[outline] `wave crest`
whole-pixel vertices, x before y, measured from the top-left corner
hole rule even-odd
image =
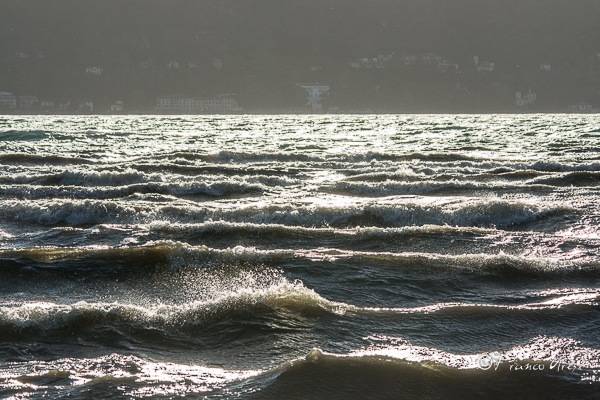
[[[550,275],[575,274],[594,274],[600,272],[600,265],[593,260],[586,259],[568,260],[538,257],[527,257],[502,253],[496,254],[472,254],[452,255],[435,253],[354,251],[322,248],[298,250],[288,249],[267,249],[239,246],[221,249],[211,248],[203,245],[195,246],[180,242],[168,241],[157,241],[138,246],[116,247],[44,247],[0,250],[0,260],[21,260],[31,268],[31,261],[42,264],[45,269],[52,265],[59,270],[64,263],[66,270],[73,267],[68,261],[79,261],[78,265],[82,265],[100,271],[97,264],[109,266],[114,269],[122,267],[125,273],[136,271],[136,267],[155,268],[163,264],[169,268],[210,265],[235,265],[244,264],[259,265],[263,264],[276,266],[282,263],[289,263],[299,259],[302,263],[334,264],[338,267],[346,265],[376,265],[380,267],[417,268],[422,270],[457,271],[486,274],[505,274],[511,276],[515,274]]]
[[[584,171],[576,171],[562,174],[558,176],[545,176],[533,179],[527,182],[530,184],[540,185],[565,186],[596,186],[600,185],[600,172]]]
[[[376,184],[359,182],[339,182],[329,187],[325,186],[321,190],[331,191],[337,193],[372,196],[411,195],[421,195],[460,192],[496,192],[517,191],[522,192],[528,190],[552,190],[549,186],[540,184],[520,185],[501,182],[493,183],[485,183],[470,181],[461,181],[457,180],[443,181],[397,182],[388,180]]]
[[[52,201],[0,201],[0,215],[7,221],[53,225],[66,224],[77,225],[143,222],[149,220],[164,220],[172,222],[223,220],[231,222],[243,222],[259,224],[278,224],[308,227],[328,226],[333,227],[349,227],[368,226],[395,227],[425,225],[446,225],[468,227],[492,227],[507,228],[529,224],[551,217],[573,214],[577,211],[569,206],[552,204],[540,205],[527,202],[502,200],[484,200],[470,201],[459,204],[384,203],[374,203],[333,206],[292,206],[268,205],[239,207],[234,209],[210,209],[192,205],[185,206],[173,205],[151,208],[146,205],[136,205],[126,206],[115,201],[72,200]]]

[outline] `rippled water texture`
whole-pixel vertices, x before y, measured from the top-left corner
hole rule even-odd
[[[519,116],[317,116],[153,117],[0,117],[0,398],[144,398],[343,399],[468,399],[497,398],[598,399],[600,389],[600,116],[523,115]]]

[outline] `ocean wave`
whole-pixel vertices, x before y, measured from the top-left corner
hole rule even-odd
[[[139,194],[159,194],[177,196],[196,196],[219,197],[249,194],[259,194],[269,190],[266,186],[256,183],[238,182],[233,180],[229,181],[202,182],[190,181],[168,183],[156,182],[132,184],[124,186],[85,187],[79,186],[42,186],[22,185],[0,186],[0,196],[33,200],[37,199],[58,198],[83,199],[114,199]]]
[[[179,304],[155,304],[145,305],[126,303],[97,303],[81,302],[70,304],[63,304],[44,302],[26,303],[15,306],[0,306],[0,325],[5,335],[25,330],[81,330],[92,325],[124,325],[136,328],[186,329],[205,325],[211,321],[225,319],[246,311],[250,313],[268,312],[268,309],[284,309],[307,314],[334,312],[343,312],[343,303],[338,307],[337,303],[326,300],[315,292],[299,283],[290,283],[284,279],[266,287],[253,287],[222,293],[212,299],[201,301],[184,302]]]
[[[36,141],[43,140],[51,136],[52,132],[41,130],[9,130],[5,131],[0,131],[0,141],[6,142],[7,141]]]
[[[303,170],[284,166],[261,166],[241,164],[236,165],[228,164],[204,164],[200,165],[190,164],[182,164],[159,162],[154,161],[153,163],[132,163],[132,167],[140,171],[148,173],[170,173],[184,175],[211,174],[226,175],[256,175],[279,176],[285,177],[298,175]]]
[[[117,187],[121,188],[143,184],[164,185],[178,183],[190,185],[194,184],[241,181],[248,183],[262,184],[272,186],[285,186],[298,184],[299,180],[283,176],[258,174],[247,176],[200,175],[188,176],[163,174],[165,172],[148,174],[131,168],[123,170],[65,170],[47,174],[25,173],[4,176],[0,177],[0,184],[11,185],[60,186],[70,186],[63,191],[73,190],[76,194],[78,187],[87,187],[98,186],[100,187],[87,189],[91,192],[94,188],[99,191],[108,189],[103,187]],[[4,190],[10,190],[9,186]]]
[[[570,339],[551,337],[538,337],[528,344],[500,352],[460,355],[425,347],[407,344],[398,344],[392,347],[341,354],[327,353],[317,348],[310,351],[306,357],[285,364],[262,375],[263,388],[252,398],[259,399],[289,398],[294,399],[360,399],[367,393],[374,398],[389,399],[401,398],[406,399],[478,399],[483,397],[490,399],[504,399],[516,396],[520,398],[537,398],[542,394],[544,398],[557,399],[574,398],[590,400],[597,397],[599,368],[597,361],[599,356],[599,350],[584,347]]]
[[[130,168],[125,170],[65,170],[58,172],[43,174],[36,174],[30,173],[4,176],[0,177],[0,183],[7,184],[23,184],[44,185],[67,186],[121,186],[130,184],[141,183],[152,181],[161,181],[163,176],[159,174],[155,174],[149,175],[139,171]]]
[[[164,154],[158,158],[170,160],[182,159],[192,161],[202,161],[214,163],[245,162],[263,162],[267,161],[290,162],[303,161],[301,162],[322,161],[322,158],[301,153],[256,152],[247,152],[224,150],[207,154],[191,152],[179,151]]]
[[[576,171],[574,172],[565,173],[558,176],[545,176],[533,179],[528,181],[529,184],[539,185],[566,186],[596,186],[600,185],[600,172],[584,171]]]
[[[368,151],[363,153],[356,153],[340,155],[337,157],[340,159],[348,162],[371,161],[419,161],[442,162],[473,161],[480,161],[484,159],[463,153],[449,152],[416,152],[400,154],[394,153],[389,153],[373,151]]]
[[[463,270],[482,273],[505,273],[514,276],[515,273],[530,274],[564,274],[577,273],[581,274],[590,273],[596,273],[600,271],[600,264],[594,261],[586,260],[566,260],[538,257],[527,257],[504,254],[469,254],[455,255],[428,253],[405,252],[401,253],[381,252],[349,251],[334,249],[329,250],[322,249],[303,252],[297,251],[295,257],[303,256],[313,260],[319,260],[333,262],[341,261],[360,265],[369,264],[398,267],[425,268],[441,270]]]
[[[109,201],[79,200],[49,201],[20,201],[10,200],[0,202],[0,217],[5,221],[53,226],[64,224],[73,226],[90,225],[101,223],[132,221],[136,219],[148,217],[150,212],[148,208]]]
[[[538,398],[541,392],[548,399],[578,398],[583,400],[596,399],[598,389],[599,351],[567,338],[539,336],[522,345],[489,353],[457,354],[434,348],[412,344],[402,338],[369,337],[375,344],[373,348],[333,354],[314,347],[303,357],[270,365],[262,365],[246,369],[229,369],[200,362],[195,364],[157,361],[136,356],[115,353],[93,358],[63,358],[30,362],[13,362],[3,370],[4,382],[0,382],[0,388],[25,390],[31,393],[60,394],[68,387],[70,395],[76,398],[111,393],[136,397],[149,393],[161,397],[188,396],[212,398],[284,399],[362,399],[366,395],[379,399],[434,399],[445,398],[476,399],[480,398],[503,399],[517,394],[524,398]]]
[[[334,361],[342,363],[362,360],[368,362],[384,364],[393,361],[402,361],[419,364],[436,368],[449,368],[457,370],[478,370],[483,373],[505,372],[513,364],[530,362],[543,363],[560,362],[564,365],[576,366],[577,368],[600,372],[600,350],[582,346],[578,341],[568,338],[539,336],[522,345],[515,346],[507,350],[499,350],[487,353],[463,354],[456,354],[428,347],[414,345],[401,338],[374,335],[367,338],[373,344],[368,348],[345,354],[328,353],[316,348],[311,350],[305,358],[292,361],[291,365],[304,362],[315,363],[330,361]],[[492,365],[482,364],[482,358],[493,356]]]
[[[329,226],[333,227],[370,226],[393,227],[421,225],[441,225],[508,228],[514,226],[521,226],[551,217],[576,213],[574,209],[568,206],[548,204],[543,206],[521,201],[493,200],[484,200],[466,201],[460,204],[451,204],[395,203],[373,203],[332,206],[307,206],[295,207],[291,206],[243,207],[233,210],[215,211],[206,217],[215,220],[226,220],[236,222],[267,223],[306,226]]]
[[[590,370],[600,370],[600,350],[582,346],[580,342],[570,338],[539,336],[530,339],[527,343],[518,345],[506,350],[497,349],[496,351],[472,354],[455,354],[432,348],[414,345],[402,338],[379,335],[373,335],[366,338],[371,344],[368,348],[343,355],[328,355],[340,358],[348,357],[352,358],[379,357],[422,363],[433,362],[439,365],[460,369],[482,369],[486,371],[497,371],[496,367],[506,368],[511,362],[520,361],[527,361],[550,362],[560,361],[565,364],[573,365]],[[319,359],[324,353],[316,348],[305,357],[309,360],[314,358]],[[482,358],[490,355],[494,357],[492,361],[498,365],[481,365]]]
[[[147,224],[137,225],[136,228],[146,231],[164,234],[182,234],[195,236],[242,235],[261,235],[261,237],[294,238],[335,238],[351,240],[383,240],[397,238],[415,237],[433,235],[465,235],[480,236],[498,234],[498,230],[473,227],[460,227],[445,225],[435,225],[409,226],[397,228],[361,227],[346,229],[341,229],[325,227],[312,227],[294,226],[279,224],[266,224],[235,222],[231,222],[220,220],[201,223],[172,223],[164,221],[157,221]]]
[[[7,221],[48,225],[76,225],[144,222],[150,220],[164,220],[172,222],[205,222],[219,220],[264,224],[278,224],[311,227],[327,226],[332,227],[348,227],[367,226],[396,227],[422,225],[440,225],[507,228],[521,226],[552,217],[577,214],[576,210],[568,206],[551,204],[539,205],[528,202],[490,199],[466,201],[460,204],[384,203],[373,203],[330,206],[305,206],[277,205],[243,206],[232,209],[210,209],[192,205],[185,206],[173,205],[155,207],[136,205],[126,205],[113,201],[84,200],[20,201],[9,200],[0,202],[0,217]]]
[[[488,178],[508,180],[522,180],[533,179],[538,177],[545,172],[532,170],[530,169],[514,170],[510,168],[496,168],[496,169],[480,174],[479,176]]]
[[[587,312],[599,307],[600,293],[594,291],[563,296],[536,303],[513,305],[454,303],[441,303],[417,307],[366,307],[328,300],[299,282],[289,282],[281,277],[269,286],[253,287],[250,281],[244,287],[221,293],[210,299],[172,304],[137,304],[117,302],[108,303],[83,301],[70,304],[63,304],[47,302],[34,302],[0,306],[0,325],[3,336],[26,331],[81,331],[95,325],[125,326],[141,329],[163,329],[167,330],[192,329],[204,326],[218,320],[228,319],[246,313],[267,315],[278,310],[283,310],[309,316],[322,314],[347,315],[386,316],[416,314],[450,315],[455,317],[479,318],[494,315],[515,316],[519,313],[553,315],[556,309],[566,310],[570,313]]]
[[[199,246],[192,246],[184,243],[171,241],[157,241],[138,246],[116,247],[103,246],[81,247],[38,247],[0,250],[0,258],[6,260],[21,260],[34,262],[48,267],[56,265],[57,270],[61,268],[60,264],[69,261],[79,261],[83,268],[98,268],[92,261],[100,262],[107,260],[112,260],[106,264],[114,268],[126,268],[126,272],[137,267],[145,267],[145,269],[153,269],[161,265],[171,268],[193,266],[204,263],[212,262],[220,264],[237,264],[242,263],[265,264],[273,264],[303,256],[292,250],[263,250],[252,247],[239,246],[223,249],[211,248],[203,245]]]
[[[412,345],[407,342],[383,349],[359,351],[343,354],[330,353],[314,348],[304,357],[273,367],[261,369],[225,369],[221,367],[160,362],[129,355],[111,354],[93,358],[68,358],[30,363],[12,363],[3,374],[5,381],[0,387],[26,390],[31,393],[60,394],[67,386],[72,397],[111,393],[117,386],[120,390],[113,393],[135,397],[150,393],[163,397],[204,394],[206,398],[225,398],[236,397],[256,399],[343,399],[364,398],[364,392],[375,398],[431,399],[436,398],[481,398],[502,399],[515,394],[535,399],[543,390],[545,398],[561,400],[565,398],[594,399],[597,393],[597,368],[572,356],[597,357],[597,350],[586,348],[571,339],[552,337],[537,337],[528,344],[492,354],[501,358],[498,368],[483,369],[480,364],[489,354],[485,353],[461,355],[421,346]],[[544,371],[513,371],[511,367],[529,365],[544,366]],[[539,352],[539,347],[550,344],[555,358]],[[532,350],[539,357],[524,358]]]
[[[527,169],[521,170],[517,170],[507,167],[495,167],[492,169],[484,169],[473,167],[471,168],[447,166],[438,167],[420,166],[416,163],[402,168],[394,168],[386,169],[375,172],[371,172],[352,174],[346,177],[342,182],[383,182],[390,181],[413,182],[431,181],[436,183],[453,182],[463,182],[475,184],[479,184],[482,182],[490,182],[498,184],[506,184],[506,181],[522,181],[536,178],[546,174],[546,172]]]
[[[93,164],[92,160],[82,157],[73,157],[53,155],[45,155],[22,153],[5,153],[0,155],[0,163],[19,164],[51,165],[86,164]]]
[[[551,172],[566,172],[573,171],[571,172],[582,171],[600,171],[600,162],[596,162],[584,164],[572,163],[565,163],[549,161],[539,161],[525,167],[529,169],[540,171]]]
[[[53,266],[60,269],[62,264],[68,261],[78,261],[87,268],[97,268],[97,264],[107,260],[113,260],[106,264],[113,268],[125,268],[125,272],[136,271],[135,267],[154,268],[163,265],[169,268],[187,267],[207,264],[232,265],[245,264],[278,266],[282,263],[297,261],[308,263],[333,264],[345,266],[352,265],[375,265],[386,267],[416,268],[424,272],[427,269],[435,271],[461,271],[486,274],[494,273],[514,276],[518,274],[551,275],[576,274],[594,274],[600,272],[600,265],[593,260],[585,259],[567,260],[538,257],[528,257],[504,254],[471,254],[453,255],[433,253],[403,252],[399,253],[366,251],[357,251],[321,248],[296,250],[290,249],[261,249],[254,247],[237,246],[223,249],[210,248],[204,245],[196,246],[174,241],[157,241],[138,246],[116,247],[101,246],[85,247],[37,247],[0,250],[0,259],[17,261],[21,260],[30,267],[31,262],[38,263],[48,268]],[[67,268],[72,269],[67,262]]]
[[[403,168],[397,168],[391,171],[387,171],[371,172],[354,174],[345,178],[344,181],[349,182],[357,181],[376,182],[381,182],[391,180],[404,180],[402,181],[421,180],[427,176],[417,172],[413,169],[408,167]]]
[[[533,190],[539,191],[546,190],[553,190],[550,186],[539,184],[520,185],[516,184],[508,184],[503,182],[487,183],[454,180],[446,181],[426,181],[410,182],[384,181],[376,184],[357,182],[338,182],[330,186],[323,186],[321,190],[337,193],[372,196],[409,195],[419,195],[462,192],[497,192],[516,191],[521,192]]]
[[[180,396],[185,393],[193,394],[210,393],[223,388],[228,384],[247,379],[260,374],[261,370],[239,370],[184,363],[163,362],[146,359],[136,356],[113,353],[93,358],[62,358],[51,360],[38,360],[34,362],[14,362],[7,366],[3,366],[2,377],[0,381],[0,389],[6,392],[20,390],[48,397],[60,397],[68,386],[69,397],[76,398],[105,397],[121,397],[125,394],[129,397],[142,397],[149,392],[167,397]],[[113,391],[115,385],[122,390]]]
[[[162,159],[182,159],[192,161],[201,161],[218,163],[231,162],[269,162],[273,161],[282,162],[328,162],[333,161],[354,162],[388,161],[410,161],[415,160],[437,162],[480,161],[481,158],[464,154],[451,152],[416,152],[403,154],[369,151],[360,153],[338,154],[308,155],[304,153],[282,152],[249,152],[223,150],[213,153],[203,154],[181,151],[173,152],[161,155]]]

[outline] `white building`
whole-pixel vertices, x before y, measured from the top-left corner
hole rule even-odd
[[[535,104],[537,100],[537,94],[530,89],[527,93],[523,93],[519,91],[515,93],[515,105],[518,107],[524,107]]]
[[[410,66],[415,65],[418,63],[418,57],[415,55],[405,55],[400,58],[400,62],[406,66]]]
[[[120,100],[116,100],[110,107],[110,112],[113,113],[122,113],[124,110],[124,102]]]
[[[54,101],[46,100],[42,100],[40,103],[40,109],[46,112],[53,110],[55,107],[55,103]]]
[[[331,88],[327,85],[311,84],[313,85],[305,85],[301,84],[300,86],[305,90],[307,104],[311,109],[313,113],[318,113],[323,111],[322,101],[322,97],[328,94]]]
[[[479,56],[474,56],[473,59],[475,67],[478,72],[494,72],[496,67],[495,62],[481,60]]]
[[[156,106],[157,112],[167,114],[175,114],[179,113],[184,114],[188,114],[195,113],[198,106],[195,99],[191,98],[187,98],[183,96],[177,95],[171,95],[169,96],[162,96],[157,98]]]
[[[70,100],[69,101],[58,103],[57,109],[62,112],[64,112],[68,111],[72,109],[72,104]]]
[[[580,102],[569,107],[569,111],[575,113],[591,113],[595,112],[593,105],[585,102]]]
[[[212,65],[214,69],[220,70],[224,67],[224,63],[222,59],[218,58],[214,58],[212,61]]]
[[[15,110],[17,106],[17,100],[16,96],[12,93],[8,92],[0,92],[0,110]]]
[[[235,99],[232,94],[224,94],[207,98],[184,97],[180,95],[162,96],[157,98],[156,109],[157,113],[170,114],[233,114],[242,112],[243,110]]]
[[[424,65],[438,65],[442,63],[443,59],[441,56],[434,53],[426,53],[421,56],[421,59]]]
[[[77,108],[77,112],[85,114],[89,114],[94,112],[94,103],[91,101],[84,101],[80,103],[79,103]]]
[[[22,110],[26,111],[30,111],[34,109],[39,105],[39,101],[38,97],[28,95],[18,96],[18,101],[19,109]]]
[[[99,76],[103,74],[103,68],[99,66],[89,66],[85,68],[85,73],[91,75]]]
[[[350,62],[349,64],[352,68],[357,69],[384,69],[387,63],[392,60],[394,53],[388,54],[380,54],[375,57],[364,57]]]
[[[454,72],[458,72],[460,68],[458,64],[449,62],[448,60],[442,60],[438,65],[438,69],[443,72],[451,71]]]
[[[213,114],[236,114],[241,112],[244,110],[240,106],[237,101],[232,94],[222,94],[217,96],[199,100],[204,113]]]
[[[180,68],[180,64],[179,62],[175,60],[172,60],[167,63],[167,68],[172,70],[176,70]]]
[[[539,69],[544,72],[551,72],[552,70],[552,65],[550,64],[540,64]]]
[[[493,62],[487,61],[483,61],[478,65],[477,70],[480,72],[494,72],[495,70],[495,63]]]

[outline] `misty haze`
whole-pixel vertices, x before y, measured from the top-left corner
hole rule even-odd
[[[151,113],[166,114],[260,113],[531,112],[594,112],[600,107],[600,5],[597,0],[566,1],[562,0],[292,0],[54,0],[3,0],[0,18],[0,109],[12,113]],[[317,86],[324,88],[315,99],[304,87]]]

